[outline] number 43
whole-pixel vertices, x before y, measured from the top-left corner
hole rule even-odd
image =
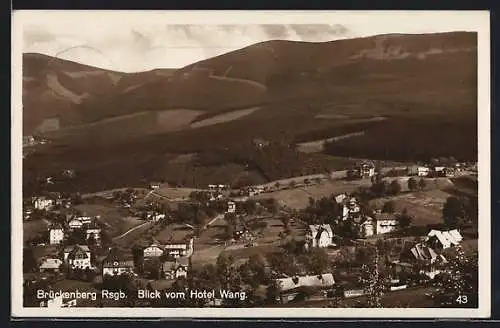
[[[466,295],[460,295],[456,300],[457,303],[462,304],[466,304],[468,301],[468,299]]]

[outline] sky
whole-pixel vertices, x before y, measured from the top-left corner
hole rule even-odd
[[[488,18],[487,12],[445,12],[255,12],[244,11],[230,12],[202,12],[198,11],[190,12],[147,11],[135,12],[101,11],[97,12],[87,11],[37,11],[27,11],[14,13],[14,33],[18,33],[22,39],[22,52],[36,52],[93,66],[124,72],[146,71],[157,68],[178,68],[259,42],[275,39],[314,42],[320,42],[390,33],[430,33],[456,31],[476,31]]]

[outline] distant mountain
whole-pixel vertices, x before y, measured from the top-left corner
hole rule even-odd
[[[188,109],[214,113],[230,111],[262,104],[270,104],[289,99],[307,100],[311,103],[337,103],[342,113],[347,105],[355,113],[357,107],[376,106],[385,103],[390,107],[400,102],[417,102],[428,108],[419,110],[438,111],[475,112],[477,37],[474,32],[447,33],[415,35],[393,34],[320,43],[312,43],[274,40],[257,44],[193,64],[178,70],[157,70],[130,74],[108,71],[38,54],[23,54],[23,82],[24,126],[27,133],[43,126],[44,119],[58,118],[61,127],[91,123],[117,116],[172,109]]]
[[[113,72],[36,54],[25,54],[23,60],[23,98],[25,134],[41,131],[53,141],[24,160],[25,188],[33,190],[36,179],[71,168],[78,172],[78,181],[71,185],[72,190],[96,190],[137,184],[141,181],[163,180],[182,185],[202,186],[211,183],[231,183],[242,177],[251,178],[256,182],[302,174],[323,173],[332,163],[325,153],[338,157],[401,160],[424,160],[430,157],[451,156],[469,161],[477,159],[477,34],[468,32],[415,35],[393,34],[320,43],[293,42],[276,40],[260,43],[174,70],[156,70],[138,73]],[[290,145],[306,142],[307,147],[326,146],[323,154],[302,153]],[[269,141],[273,146],[265,151],[253,147],[256,139]],[[325,140],[333,137],[338,141],[326,144]],[[342,138],[347,135],[357,135],[351,138]]]

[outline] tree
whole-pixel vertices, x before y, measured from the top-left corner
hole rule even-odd
[[[418,184],[417,180],[413,177],[411,177],[410,179],[409,177],[408,184],[408,189],[411,191],[416,191],[418,188]]]
[[[420,190],[424,190],[425,189],[427,184],[425,179],[423,178],[422,177],[419,181],[418,186]]]
[[[445,225],[449,228],[457,228],[461,221],[465,216],[465,210],[462,202],[460,198],[453,196],[447,198],[442,210],[443,218]]]
[[[395,212],[395,205],[394,201],[391,200],[384,203],[382,210],[383,213],[387,213],[391,214]]]
[[[400,193],[402,189],[401,185],[398,180],[394,180],[390,183],[389,188],[389,193],[392,195],[396,195]]]
[[[281,185],[279,182],[276,182],[274,185],[276,189],[279,189]]]
[[[229,223],[226,227],[225,232],[225,238],[226,240],[230,240],[233,239],[234,234],[235,230],[234,225],[230,224]]]
[[[233,268],[234,260],[232,256],[221,253],[217,259],[216,268],[217,276],[222,286],[226,289],[230,289],[232,280],[235,273]]]
[[[399,225],[401,228],[405,228],[409,227],[412,221],[413,221],[413,217],[409,215],[406,208],[404,208],[402,212],[403,213],[398,214],[397,217],[399,224]]]
[[[329,257],[325,249],[321,248],[315,248],[312,253],[311,256],[310,268],[313,272],[317,274],[321,274],[325,272],[330,266],[330,262]]]
[[[293,180],[289,182],[289,188],[292,189],[296,187],[296,182]]]
[[[132,255],[134,264],[136,271],[136,272],[141,273],[144,271],[144,255],[143,248],[139,245],[135,245],[132,249]]]
[[[374,183],[373,183],[371,187],[371,190],[376,197],[381,197],[385,195],[387,191],[388,187],[387,183],[384,181],[379,181]]]
[[[256,201],[252,199],[249,199],[243,203],[243,210],[248,214],[254,214],[256,211],[257,206]]]
[[[307,185],[310,184],[310,180],[306,178],[306,180],[305,178],[303,182],[305,182],[303,183]]]
[[[33,250],[30,248],[24,248],[23,251],[23,272],[26,273],[34,272],[37,268],[38,267],[36,258],[35,258]]]
[[[382,297],[389,286],[390,282],[389,276],[386,272],[379,269],[379,252],[377,247],[374,255],[368,263],[362,265],[359,281],[363,289],[364,295],[366,295],[367,300],[366,307],[374,308],[378,308],[382,307]]]

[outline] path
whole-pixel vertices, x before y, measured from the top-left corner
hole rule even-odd
[[[204,224],[206,225],[202,228],[205,229],[208,227],[217,220],[220,219],[224,218],[224,214],[218,214],[218,215],[214,217],[211,221],[206,224]]]
[[[118,236],[113,238],[113,241],[117,240],[124,237],[125,236],[130,233],[146,225],[151,223],[153,221],[148,221],[146,222],[141,224],[128,230],[122,234]]]

